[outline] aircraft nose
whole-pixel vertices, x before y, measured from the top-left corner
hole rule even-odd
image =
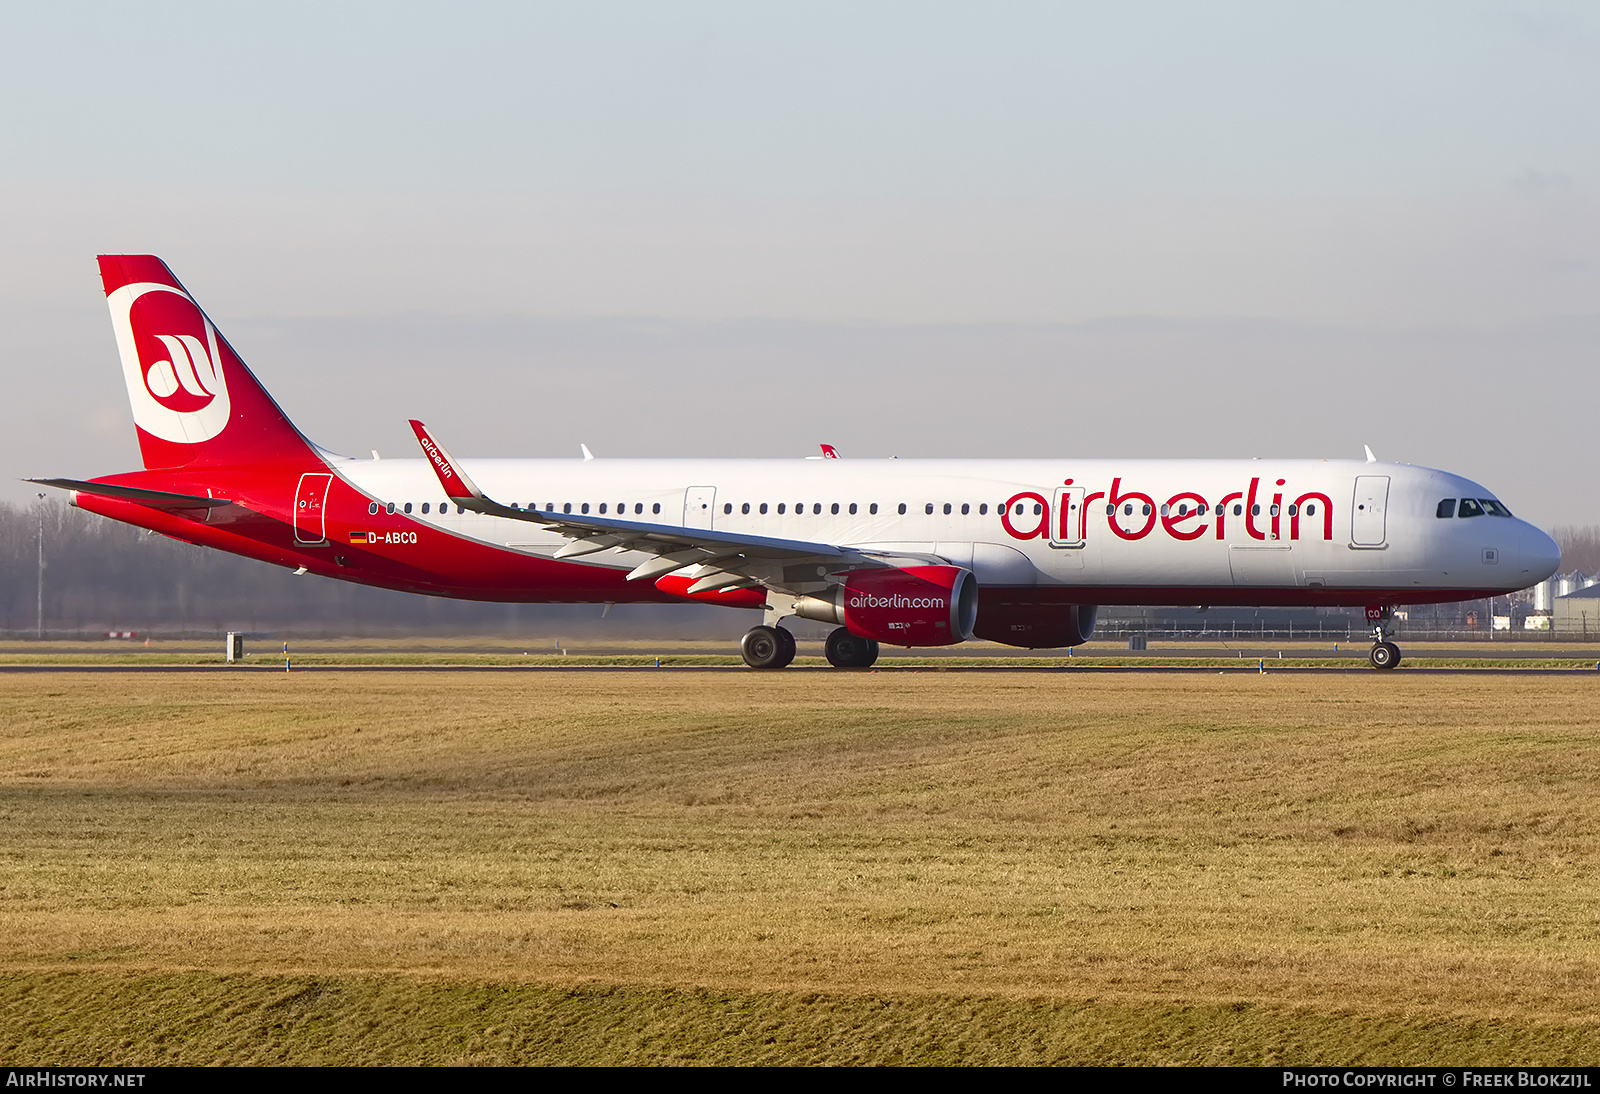
[[[1535,584],[1553,575],[1558,571],[1561,561],[1561,552],[1554,539],[1540,529],[1530,525],[1525,525],[1519,539],[1519,561],[1528,584]]]

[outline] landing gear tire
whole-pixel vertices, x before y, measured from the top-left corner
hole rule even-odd
[[[1402,658],[1400,650],[1394,643],[1384,641],[1374,644],[1369,654],[1369,659],[1373,668],[1380,670],[1391,670],[1400,664]]]
[[[778,667],[786,667],[793,662],[797,652],[795,639],[790,631],[780,626],[773,627],[776,632],[782,645],[781,659]]]
[[[839,628],[830,633],[826,641],[825,654],[830,665],[837,668],[867,668],[872,666],[878,658],[879,646],[876,640],[853,635],[845,628]]]
[[[741,639],[741,656],[748,666],[755,669],[780,669],[787,666],[793,659],[795,652],[794,638],[785,630],[777,627],[758,626],[749,630]]]

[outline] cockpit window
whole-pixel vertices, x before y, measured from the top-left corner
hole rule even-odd
[[[1464,518],[1475,517],[1483,515],[1483,510],[1479,503],[1475,500],[1470,498],[1464,498],[1460,500],[1459,517]]]
[[[1454,517],[1455,513],[1456,500],[1452,498],[1442,499],[1438,504],[1436,515],[1438,519],[1446,519]]]
[[[1493,499],[1477,499],[1484,511],[1493,516],[1508,518],[1512,516],[1508,508],[1501,503]]]

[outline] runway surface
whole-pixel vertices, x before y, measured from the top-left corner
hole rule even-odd
[[[781,672],[810,674],[859,673],[1075,674],[1252,675],[1283,673],[1306,675],[1364,675],[1376,672],[1368,666],[1275,666],[1269,658],[1264,669],[1252,660],[1235,667],[1177,665],[1165,666],[1092,665],[896,666],[892,662],[867,670],[839,670],[826,666],[791,666]],[[714,674],[749,673],[753,671],[741,665],[692,666],[606,665],[308,665],[292,667],[288,674],[389,673],[425,674],[454,673],[505,674],[633,673]],[[193,673],[202,674],[286,674],[283,665],[10,665],[0,666],[0,674],[126,674]],[[1595,667],[1411,667],[1402,665],[1393,672],[1409,675],[1500,676],[1600,676]]]

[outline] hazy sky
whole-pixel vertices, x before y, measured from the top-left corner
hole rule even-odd
[[[0,501],[28,497],[20,475],[92,475],[137,467],[136,445],[92,255],[103,250],[162,254],[304,430],[335,450],[413,455],[406,417],[422,416],[459,455],[568,455],[584,440],[601,455],[805,455],[826,439],[849,455],[1358,455],[1366,442],[1385,458],[1446,467],[1481,479],[1520,512],[1544,524],[1600,523],[1594,472],[1594,379],[1600,359],[1600,23],[1593,5],[1470,3],[1432,3],[295,5],[58,4],[0,8],[0,333],[5,356]]]

